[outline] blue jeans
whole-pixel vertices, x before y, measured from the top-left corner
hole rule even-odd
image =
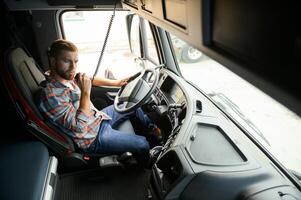
[[[111,120],[105,120],[101,122],[99,130],[97,137],[93,143],[92,143],[88,149],[89,152],[97,153],[112,154],[119,154],[127,151],[132,153],[136,157],[138,161],[143,162],[148,161],[149,157],[149,144],[144,136],[138,135],[132,133],[128,133],[116,130],[112,127],[114,127],[131,117],[136,117],[142,124],[146,129],[151,129],[154,125],[148,117],[144,113],[140,107],[135,111],[129,113],[121,114],[116,111],[112,105],[103,109],[102,112],[104,112],[112,118]]]

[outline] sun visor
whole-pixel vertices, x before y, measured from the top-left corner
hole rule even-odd
[[[170,0],[154,1],[146,0],[142,1],[134,0],[122,0],[123,7],[127,8],[152,22],[156,25],[179,37],[205,53],[260,89],[301,116],[301,97],[299,75],[298,71],[301,66],[301,36],[300,11],[300,3],[278,2],[269,2],[257,0],[250,0],[246,1],[236,0],[205,0],[201,1],[187,0]]]
[[[48,4],[52,6],[67,6],[84,7],[94,7],[108,5],[115,5],[116,1],[118,3],[121,1],[119,0],[47,0]]]
[[[181,38],[192,43],[196,46],[200,47],[202,43],[200,39],[202,37],[201,26],[201,11],[200,13],[201,5],[201,1],[183,0],[167,0],[157,1],[145,0],[141,1],[135,0],[122,0],[123,7],[129,9],[135,13],[137,13],[144,18],[161,27],[175,34]]]

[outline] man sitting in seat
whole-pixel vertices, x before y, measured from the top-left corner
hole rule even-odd
[[[90,101],[91,84],[91,79],[84,74],[80,74],[77,81],[75,80],[78,57],[78,51],[76,46],[69,41],[63,40],[55,40],[51,46],[49,51],[50,71],[50,75],[45,88],[41,91],[41,99],[39,104],[39,108],[46,117],[48,119],[57,126],[65,133],[71,137],[78,147],[87,153],[119,154],[128,151],[134,154],[139,162],[147,162],[149,158],[149,144],[145,137],[140,135],[130,134],[119,131],[112,128],[132,116],[137,118],[147,130],[153,129],[159,130],[144,113],[140,107],[132,113],[121,114],[115,111],[113,106],[109,106],[100,111],[96,109]],[[95,77],[93,81],[93,85],[98,86],[122,86],[126,84],[128,79],[112,80],[103,78]]]

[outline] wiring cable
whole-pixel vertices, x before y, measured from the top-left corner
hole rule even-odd
[[[115,15],[116,8],[117,2],[117,0],[115,2],[115,4],[112,16],[111,17],[107,31],[103,45],[98,61],[94,74],[92,78],[92,84],[93,82],[93,81],[99,70],[99,69],[103,56],[107,42],[108,38],[111,28]]]

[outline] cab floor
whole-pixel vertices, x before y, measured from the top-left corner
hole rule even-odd
[[[67,174],[63,174],[59,176],[59,180],[57,184],[57,189],[55,199],[58,200],[92,200],[96,199],[107,200],[139,200],[148,199],[157,200],[153,193],[152,198],[149,198],[149,182],[151,171],[144,169],[105,169],[103,170],[97,170],[82,172],[71,173]]]

